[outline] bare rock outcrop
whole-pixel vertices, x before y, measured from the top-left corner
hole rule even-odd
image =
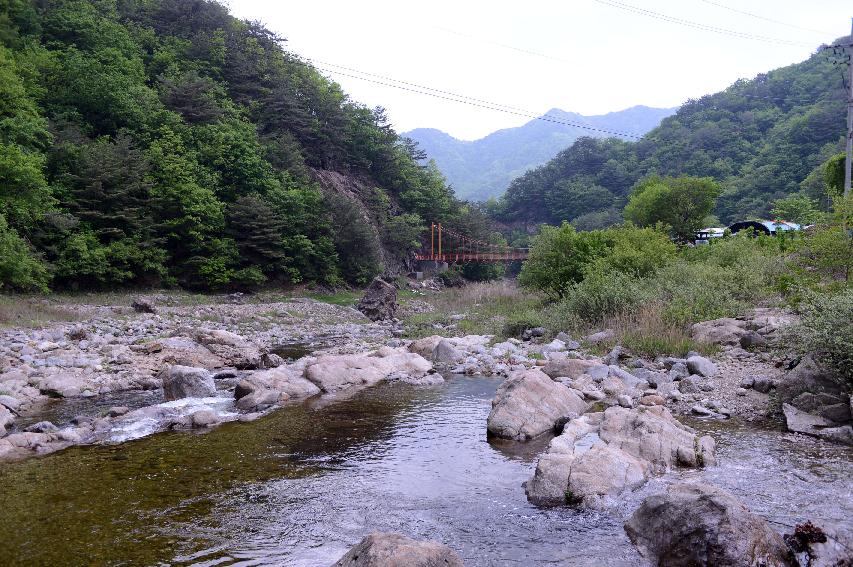
[[[657,565],[671,567],[794,567],[800,565],[781,537],[764,520],[753,514],[729,492],[707,484],[694,484],[678,483],[670,486],[666,492],[647,498],[626,523],[625,530],[642,555]]]
[[[589,408],[585,401],[564,385],[553,381],[549,376],[536,368],[514,374],[502,383],[498,389],[492,403],[492,409],[488,418],[487,427],[489,433],[498,437],[523,441],[530,439],[554,429],[558,422],[581,414]]]
[[[377,351],[368,355],[360,354],[319,356],[305,367],[305,377],[324,392],[334,392],[355,387],[372,386],[396,372],[405,373],[415,378],[421,377],[432,369],[432,364],[421,356],[402,349],[383,347]]]
[[[339,560],[332,567],[464,567],[463,562],[455,552],[445,545],[434,541],[419,541],[396,533],[374,533],[367,536]]]
[[[675,466],[698,467],[714,464],[714,441],[709,437],[698,437],[695,431],[675,420],[666,408],[656,405],[633,408],[612,407],[603,412],[584,415],[567,423],[561,434],[552,440],[546,453],[540,457],[534,476],[524,485],[527,496],[532,503],[543,505],[556,505],[568,503],[596,504],[601,498],[618,496],[621,492],[639,487],[653,474],[663,472]]]
[[[397,308],[397,290],[395,286],[378,277],[372,282],[357,305],[357,309],[363,313],[366,317],[372,321],[389,320],[394,318]]]

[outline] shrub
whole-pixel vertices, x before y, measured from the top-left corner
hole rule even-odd
[[[642,300],[642,292],[639,280],[627,274],[616,272],[609,273],[597,271],[591,273],[581,282],[570,286],[564,298],[555,309],[558,318],[562,319],[564,325],[575,326],[577,322],[594,323],[599,322],[606,318],[622,314],[638,306]]]
[[[0,289],[4,288],[20,291],[46,291],[50,276],[45,266],[40,259],[36,257],[28,244],[21,238],[17,232],[7,226],[5,217],[0,213]]]
[[[785,335],[786,343],[795,351],[801,354],[815,353],[824,361],[838,371],[849,386],[853,389],[853,288],[849,287],[833,295],[819,294],[810,294],[801,306],[802,316],[801,322],[787,329]]]

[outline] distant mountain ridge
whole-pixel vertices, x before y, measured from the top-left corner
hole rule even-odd
[[[434,160],[460,198],[481,201],[500,196],[512,180],[530,169],[547,162],[582,136],[607,137],[617,132],[640,137],[660,124],[663,119],[674,114],[678,108],[655,108],[644,106],[635,106],[624,110],[595,116],[587,116],[554,108],[543,115],[558,122],[535,119],[519,127],[499,130],[481,139],[473,141],[459,140],[440,130],[427,128],[419,128],[403,134],[417,142],[430,158]],[[559,123],[568,122],[611,132],[602,132]]]

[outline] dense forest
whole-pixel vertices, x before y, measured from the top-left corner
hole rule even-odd
[[[476,209],[458,202],[434,165],[422,165],[423,153],[391,129],[381,108],[369,109],[349,99],[339,86],[284,48],[284,40],[259,24],[237,20],[219,3],[202,0],[4,0],[0,5],[0,288],[14,290],[159,285],[209,289],[277,282],[363,283],[385,268],[390,257],[404,263],[430,221],[442,222],[464,232],[489,230],[484,217]],[[330,170],[349,180],[361,192],[334,192],[317,180]]]
[[[664,119],[660,126],[635,143],[612,139],[582,138],[545,165],[529,171],[512,182],[503,198],[490,204],[493,214],[505,221],[530,223],[571,221],[578,229],[594,229],[617,223],[633,186],[648,175],[712,177],[724,188],[715,212],[723,223],[742,218],[768,215],[776,199],[801,193],[815,199],[823,198],[820,166],[843,148],[845,128],[845,93],[842,81],[844,66],[831,50],[819,51],[804,62],[759,75],[753,80],[741,80],[722,92],[686,102],[674,116]]]

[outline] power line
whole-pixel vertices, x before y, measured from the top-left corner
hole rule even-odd
[[[474,40],[492,44],[503,48],[535,56],[565,63],[573,64],[573,62],[568,60],[534,51],[494,41],[481,38],[439,26],[433,26],[434,28],[447,33]]]
[[[809,42],[802,42],[752,34],[709,25],[670,16],[613,0],[592,0],[598,3],[613,7],[655,19],[678,24],[684,26],[738,38],[765,42],[770,43],[793,45],[813,45]]]
[[[769,18],[756,14],[728,6],[709,0],[701,0],[699,1],[744,15],[796,29],[807,31],[829,36],[833,35],[833,33],[800,26]]]
[[[339,69],[329,68],[333,66],[316,61],[314,66],[326,72],[398,89],[436,98],[494,111],[577,128],[623,138],[642,139],[641,135],[599,128],[583,124],[560,120],[547,116],[539,115],[528,110],[518,109],[483,100],[434,89],[413,83],[406,82],[335,65]],[[352,74],[340,71],[341,68],[351,70]],[[383,80],[377,80],[369,77],[383,78]]]

